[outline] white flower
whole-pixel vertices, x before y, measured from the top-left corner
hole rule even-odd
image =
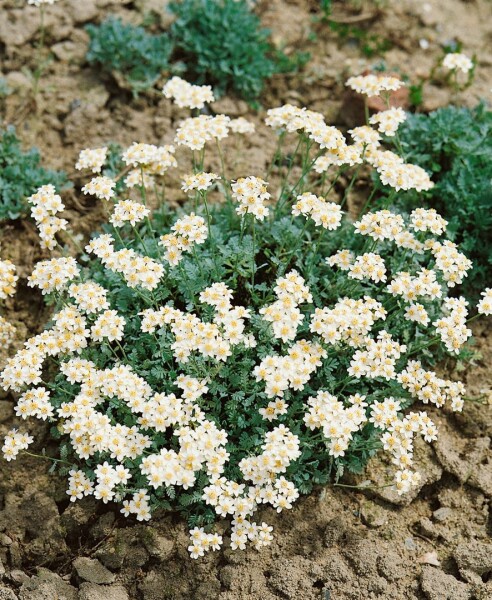
[[[464,54],[460,53],[447,53],[442,62],[442,66],[450,70],[458,70],[466,74],[473,68],[473,61],[468,57]]]

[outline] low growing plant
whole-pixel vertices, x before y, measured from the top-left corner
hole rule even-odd
[[[25,199],[30,196],[42,185],[51,184],[60,189],[67,185],[67,177],[64,172],[47,169],[41,166],[41,159],[39,151],[33,147],[27,151],[23,151],[13,125],[0,132],[0,221],[10,219],[16,219],[29,212],[29,206]]]
[[[89,24],[86,28],[90,37],[89,49],[86,57],[89,63],[97,65],[109,74],[119,74],[128,83],[135,94],[153,86],[162,75],[171,72],[171,67],[169,61],[173,48],[173,43],[168,34],[151,35],[142,27],[123,23],[120,18],[110,17],[98,25]]]
[[[462,410],[464,385],[442,378],[428,368],[437,349],[458,357],[470,335],[466,300],[448,296],[448,291],[465,278],[471,263],[445,235],[446,221],[432,209],[415,208],[410,214],[401,213],[392,203],[402,189],[429,190],[433,185],[426,172],[382,147],[380,132],[367,125],[350,130],[351,143],[319,113],[288,105],[268,111],[266,124],[278,138],[277,157],[294,144],[287,167],[272,167],[260,177],[246,173],[236,179],[203,170],[211,151],[223,155],[220,141],[230,135],[248,135],[254,128],[247,120],[201,114],[180,123],[174,142],[190,151],[178,166],[174,147],[135,143],[123,152],[123,161],[131,170],[125,179],[140,190],[139,201],[116,195],[116,178],[95,175],[82,190],[102,200],[108,211],[107,229],[89,242],[78,261],[59,247],[53,259],[38,263],[29,279],[56,306],[51,327],[31,339],[8,362],[0,376],[3,388],[19,394],[15,413],[48,421],[60,456],[52,459],[68,477],[71,502],[90,494],[105,502],[122,502],[122,513],[147,521],[156,508],[177,509],[187,516],[192,530],[189,554],[195,558],[220,547],[224,539],[210,528],[217,516],[232,518],[231,547],[243,549],[249,541],[258,549],[272,541],[271,526],[253,520],[257,508],[264,503],[281,512],[315,485],[338,480],[345,470],[360,473],[367,459],[380,449],[387,451],[395,470],[390,484],[400,495],[418,483],[420,476],[412,459],[418,436],[431,443],[438,432],[424,405]],[[371,165],[393,189],[381,211],[364,211],[355,223],[342,211],[362,165]],[[179,166],[184,173],[182,189],[190,199],[177,213],[162,203],[152,211],[150,201],[159,204],[164,173]],[[30,198],[36,220],[46,229],[62,202],[52,189],[43,188]],[[368,95],[385,95],[402,84],[397,78],[372,76],[351,78],[348,85]],[[6,437],[2,452],[9,461],[28,448],[33,437],[14,430]],[[211,90],[191,89],[175,80],[167,94],[183,101],[182,90],[188,90],[190,108],[209,96]],[[106,159],[105,149],[86,149],[78,166],[99,173]],[[392,108],[373,121],[379,130],[394,134],[403,116]],[[335,196],[335,185],[343,172],[352,176],[342,198]],[[492,290],[487,289],[478,310],[487,314],[492,312]],[[57,364],[56,371],[44,369],[47,356]]]
[[[246,0],[181,0],[170,4],[170,8],[176,16],[176,21],[172,24],[171,30],[177,49],[182,53],[188,79],[198,84],[208,84],[213,86],[216,93],[221,95],[228,91],[232,91],[249,100],[255,99],[261,93],[265,81],[275,73],[295,70],[307,61],[307,54],[299,54],[290,59],[271,45],[268,29],[261,28],[260,20],[252,11]]]
[[[492,251],[490,243],[492,236],[492,111],[482,104],[473,109],[454,107],[443,108],[429,114],[410,115],[402,126],[394,146],[401,149],[404,156],[430,173],[435,184],[433,188],[423,193],[407,192],[400,196],[407,208],[419,204],[433,207],[449,221],[448,230],[452,240],[457,242],[473,262],[473,267],[464,283],[464,288],[467,294],[474,296],[492,279]]]

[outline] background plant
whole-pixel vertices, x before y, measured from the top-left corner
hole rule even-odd
[[[260,21],[245,0],[184,0],[170,3],[170,8],[176,16],[176,20],[170,28],[177,48],[186,66],[187,78],[195,84],[211,84],[219,95],[231,91],[249,100],[258,97],[263,88],[265,80],[277,72],[292,71],[308,59],[305,54],[289,60],[284,54],[273,47],[269,37],[269,31],[261,27]]]
[[[98,65],[106,72],[110,74],[119,73],[128,84],[135,94],[153,86],[158,79],[164,74],[169,74],[171,67],[169,61],[173,48],[173,43],[168,34],[164,33],[157,35],[150,34],[142,27],[126,24],[120,18],[110,17],[97,26],[91,24],[86,27],[90,37],[89,49],[86,56],[89,63]]]
[[[26,199],[37,190],[40,186],[51,183],[59,189],[68,185],[67,176],[63,171],[50,170],[41,166],[41,157],[39,151],[34,148],[23,152],[13,126],[10,126],[0,132],[0,220],[15,219],[27,213],[29,208]]]

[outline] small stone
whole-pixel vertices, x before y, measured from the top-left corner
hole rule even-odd
[[[470,600],[470,586],[434,567],[425,565],[422,570],[421,579],[421,588],[427,600]]]
[[[5,75],[5,79],[10,90],[26,90],[32,87],[32,82],[24,74],[19,71],[13,71]],[[4,400],[2,402],[2,424],[8,417],[9,419],[13,411],[13,403],[8,401]],[[3,410],[4,407],[8,409],[8,405],[10,405],[10,410],[7,414],[5,419]]]
[[[50,49],[51,51],[58,60],[66,62],[75,62],[80,63],[85,59],[86,47],[76,43],[71,40],[66,40],[55,44]]]
[[[19,600],[46,600],[50,599],[65,600],[77,600],[77,590],[65,581],[57,574],[45,568],[39,568],[37,575],[32,577],[22,585],[19,595]]]
[[[434,525],[431,520],[424,516],[418,523],[418,528],[421,533],[425,536],[431,538],[435,538],[438,534]]]
[[[98,10],[94,0],[85,0],[82,2],[79,0],[68,0],[68,9],[75,24],[81,24],[85,23],[94,19],[98,16]]]
[[[79,577],[88,582],[98,584],[111,584],[115,579],[115,575],[112,573],[96,559],[92,559],[85,557],[79,557],[72,563]]]
[[[422,110],[429,112],[433,111],[450,104],[451,92],[445,88],[440,88],[430,84],[424,86],[422,94]]]
[[[129,600],[129,596],[125,588],[121,585],[107,586],[98,585],[93,583],[84,583],[80,586],[79,591],[78,600]]]
[[[433,551],[432,552],[428,552],[417,558],[417,562],[424,564],[432,565],[438,567],[442,566],[441,565],[441,564],[438,557],[437,552]]]
[[[407,537],[406,539],[405,537],[404,544],[405,548],[410,551],[415,551],[417,548],[417,546],[413,538],[411,537]]]
[[[462,484],[468,481],[470,477],[484,458],[490,447],[490,437],[457,439],[456,435],[451,431],[447,431],[445,427],[441,427],[439,436],[434,445],[436,454],[439,461],[446,471],[456,476]]]
[[[451,509],[447,507],[441,507],[433,512],[433,519],[439,522],[443,522],[447,520],[453,513],[452,509]]]
[[[486,576],[492,572],[492,544],[486,544],[475,542],[471,542],[458,545],[454,554],[461,576],[468,582],[481,585],[483,581],[482,576]]]
[[[487,461],[476,466],[467,483],[470,485],[479,489],[488,497],[492,497],[492,460],[487,460]]]
[[[211,106],[215,113],[226,114],[232,117],[238,117],[244,115],[248,113],[248,106],[246,102],[242,100],[233,99],[228,96],[225,96],[211,104]]]
[[[370,502],[366,502],[362,507],[361,515],[362,517],[362,521],[369,527],[374,528],[378,528],[384,526],[388,521],[388,515],[386,510],[378,504]]]
[[[0,600],[18,600],[18,596],[16,596],[14,592],[9,588],[2,586],[0,586]]]
[[[35,35],[39,28],[39,9],[33,7],[27,6],[20,9],[15,9],[8,11],[2,7],[2,17],[0,20],[0,41],[7,46],[22,46],[31,40]]]
[[[18,569],[15,569],[10,572],[10,580],[16,584],[21,585],[29,581],[30,579],[28,575],[22,571]]]
[[[13,542],[13,540],[7,535],[3,533],[0,533],[0,546],[10,546]]]

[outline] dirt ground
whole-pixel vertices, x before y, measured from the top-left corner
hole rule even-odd
[[[13,463],[0,462],[0,600],[400,600],[490,600],[492,596],[492,518],[489,507],[492,494],[492,406],[469,401],[461,415],[437,413],[431,415],[439,425],[440,437],[432,446],[418,449],[419,466],[424,475],[422,488],[411,498],[397,499],[385,489],[363,491],[338,487],[322,488],[280,515],[265,510],[265,519],[275,527],[274,544],[260,552],[224,550],[194,562],[187,556],[187,525],[173,515],[156,515],[148,525],[138,525],[120,516],[117,510],[86,499],[73,505],[66,500],[65,482],[47,473],[48,466],[26,456]],[[260,124],[266,108],[289,102],[323,112],[329,121],[340,126],[354,125],[360,117],[344,92],[344,79],[382,62],[414,83],[429,73],[444,44],[460,42],[468,55],[476,54],[478,64],[473,85],[458,98],[440,84],[424,84],[422,110],[432,110],[454,101],[472,106],[481,99],[490,100],[492,85],[492,2],[488,0],[397,0],[366,4],[354,11],[350,2],[334,2],[333,20],[362,28],[368,25],[373,45],[388,39],[392,46],[386,53],[367,58],[353,36],[343,39],[326,24],[314,21],[318,4],[315,0],[262,0],[258,9],[275,42],[289,52],[306,49],[313,57],[299,74],[274,76],[262,97],[263,109],[255,113],[241,100],[225,96],[212,109],[234,116],[245,115],[259,126],[257,133],[244,147],[245,162],[226,166],[236,174],[263,173],[275,143]],[[66,216],[87,237],[102,218],[97,205],[78,194],[79,176],[72,168],[79,150],[113,141],[125,145],[138,141],[158,144],[171,142],[176,122],[186,114],[171,106],[156,90],[135,98],[84,62],[88,38],[83,26],[115,13],[136,24],[152,9],[163,26],[169,22],[164,0],[63,0],[47,10],[47,41],[53,58],[46,70],[35,105],[29,100],[39,13],[22,0],[0,0],[0,70],[12,91],[0,107],[3,123],[14,123],[25,146],[35,145],[41,149],[45,166],[65,169],[75,181],[75,189],[65,194]],[[19,294],[6,304],[6,315],[18,328],[18,344],[42,328],[47,315],[40,298],[26,288],[25,278],[42,253],[37,246],[34,226],[25,219],[1,227],[1,256],[17,263],[21,277]],[[490,394],[492,387],[492,322],[475,326],[477,357],[469,366],[446,365],[452,376],[466,381],[469,399]],[[14,425],[12,398],[0,391],[0,437]],[[347,485],[384,479],[386,466],[376,459],[359,480],[343,482]]]

